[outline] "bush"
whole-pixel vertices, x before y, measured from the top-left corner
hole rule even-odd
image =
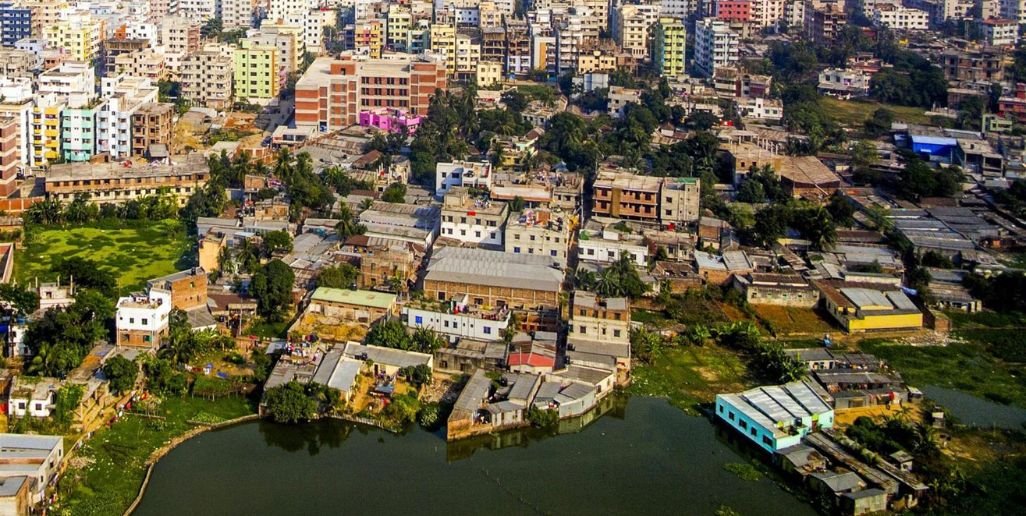
[[[309,419],[315,415],[317,409],[316,402],[307,396],[302,385],[294,380],[284,385],[270,389],[264,394],[264,404],[274,421],[280,423],[295,423]]]
[[[558,411],[550,409],[540,409],[532,405],[528,410],[527,419],[532,425],[539,428],[550,429],[555,427],[558,423],[559,418]]]

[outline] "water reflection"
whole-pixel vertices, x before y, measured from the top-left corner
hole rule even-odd
[[[292,425],[279,424],[268,421],[262,421],[258,423],[259,432],[267,446],[279,448],[291,452],[297,452],[305,448],[309,456],[317,456],[323,446],[333,449],[338,448],[345,442],[354,430],[366,435],[368,429],[337,420],[325,420],[310,424]]]

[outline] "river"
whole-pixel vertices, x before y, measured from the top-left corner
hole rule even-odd
[[[415,428],[402,435],[331,420],[291,427],[265,422],[249,423],[203,434],[179,446],[157,464],[137,515],[368,514],[711,514],[724,504],[744,514],[789,515],[815,514],[810,507],[767,478],[746,482],[723,468],[725,464],[751,460],[730,441],[736,437],[715,428],[707,419],[685,415],[661,399],[630,398],[578,432],[555,436],[540,436],[531,431],[506,433],[502,436],[448,445],[438,434]]]
[[[963,424],[986,428],[990,427],[1021,430],[1026,424],[1026,409],[1011,405],[1004,405],[958,390],[926,384],[922,389],[925,394],[946,409]]]

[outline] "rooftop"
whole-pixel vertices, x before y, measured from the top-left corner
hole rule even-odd
[[[828,412],[832,410],[807,381],[801,381],[778,386],[759,387],[735,394],[725,394],[716,396],[727,402],[745,415],[765,428],[773,430],[778,435],[785,432],[784,428],[794,425],[795,420]]]
[[[362,344],[350,341],[346,344],[343,352],[345,357],[364,361],[371,360],[377,363],[401,368],[422,365],[429,365],[432,359],[432,355],[422,353]]]
[[[390,309],[395,303],[398,297],[394,294],[374,291],[342,289],[341,288],[319,287],[312,293],[312,300],[333,303],[337,303],[368,307],[383,309]]]
[[[524,254],[510,254],[498,251],[470,248],[443,247],[435,252],[428,267],[427,280],[486,285],[499,287],[554,291],[559,291],[563,278],[563,272],[551,266],[551,261],[548,257]]]

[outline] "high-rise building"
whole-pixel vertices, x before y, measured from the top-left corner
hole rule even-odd
[[[669,17],[661,17],[655,26],[655,33],[653,39],[653,59],[660,75],[670,77],[681,76],[685,74],[685,63],[686,29],[682,19]]]
[[[621,6],[614,12],[613,27],[614,38],[624,51],[628,53],[637,60],[649,60],[649,42],[652,29],[660,15],[660,7],[656,5],[642,5],[626,4]]]
[[[236,49],[233,55],[234,88],[236,99],[257,103],[267,102],[276,97],[280,89],[283,77],[279,77],[278,50],[272,46],[255,45],[247,39],[241,42],[240,48]]]
[[[731,29],[727,23],[719,20],[708,18],[696,22],[694,66],[697,73],[710,78],[714,73],[717,67],[731,66],[739,61],[739,35]]]
[[[5,47],[13,47],[15,42],[21,39],[32,36],[32,8],[13,2],[5,1],[0,3],[0,44]]]
[[[252,27],[257,13],[258,0],[221,0],[221,18],[224,29],[236,29]]]
[[[225,109],[231,105],[233,72],[233,64],[232,53],[213,49],[206,49],[188,56],[183,62],[179,78],[181,86],[181,96],[195,105],[200,105],[215,109]]]

